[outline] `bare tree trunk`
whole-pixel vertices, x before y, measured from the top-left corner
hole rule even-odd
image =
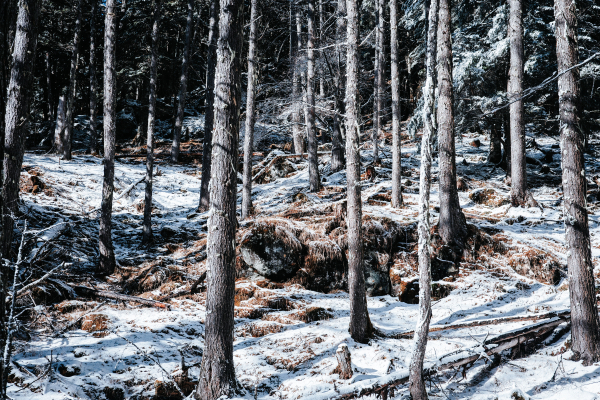
[[[58,102],[56,120],[55,125],[54,140],[54,144],[57,154],[63,154],[64,138],[63,134],[65,130],[66,119],[65,112],[66,104],[64,95],[61,95]]]
[[[233,355],[234,305],[235,271],[235,246],[236,215],[239,114],[241,99],[241,59],[243,16],[243,0],[221,0],[219,29],[220,33],[218,44],[215,95],[215,114],[214,151],[212,159],[212,171],[213,177],[210,199],[210,215],[208,223],[207,263],[209,270],[206,306],[205,343],[196,398],[204,400],[212,400],[233,395],[237,388]]]
[[[595,296],[595,289],[586,203],[586,184],[584,154],[585,133],[580,129],[578,111],[580,91],[578,83],[579,79],[579,69],[573,69],[558,77],[559,105],[562,159],[562,180],[564,192],[564,214],[567,248],[567,260],[571,313],[573,359],[582,359],[585,365],[590,365],[600,360],[600,326]],[[565,71],[578,63],[578,56],[576,3],[569,0],[555,0],[555,27],[556,31],[558,71]]]
[[[499,164],[502,160],[502,145],[500,123],[494,118],[491,122],[490,140],[490,144],[488,158],[488,163]]]
[[[449,0],[439,0],[439,16],[437,36],[437,61],[439,93],[437,115],[438,126],[439,156],[440,211],[439,224],[439,232],[444,244],[454,243],[462,247],[467,232],[465,217],[461,210],[458,196],[456,175],[454,121],[453,110],[453,99],[451,25],[451,18]]]
[[[104,116],[103,120],[104,138],[104,175],[101,208],[99,239],[99,273],[105,275],[113,274],[116,264],[111,232],[114,183],[114,166],[116,119],[116,62],[115,58],[116,36],[115,32],[116,24],[116,0],[106,0],[105,32],[104,43]]]
[[[146,179],[143,228],[142,244],[147,244],[151,243],[153,238],[151,225],[152,205],[153,167],[153,159],[154,155],[153,151],[154,139],[156,97],[157,83],[158,51],[158,41],[160,14],[161,8],[160,0],[154,0],[153,9],[153,22],[151,40],[150,78],[148,116],[147,139]]]
[[[194,0],[188,0],[187,9],[188,9],[185,42],[181,70],[177,114],[175,121],[172,146],[171,151],[171,162],[177,162],[180,149],[181,134],[185,108],[187,91],[187,79],[190,54],[191,39],[193,24],[193,16]]]
[[[430,204],[432,153],[432,140],[436,128],[434,107],[435,99],[435,80],[437,28],[438,24],[438,0],[431,0],[428,11],[427,47],[426,52],[426,80],[423,92],[424,99],[423,114],[423,121],[424,125],[421,148],[420,185],[418,229],[419,235],[418,251],[419,269],[419,313],[413,341],[413,347],[409,369],[409,388],[413,400],[424,400],[428,398],[423,374],[423,363],[427,344],[431,312],[431,301],[430,220],[429,210]]]
[[[306,124],[306,128],[308,140],[309,183],[311,192],[317,192],[321,189],[318,167],[318,158],[317,151],[318,147],[315,129],[315,109],[314,86],[315,65],[314,64],[314,50],[315,30],[314,26],[315,0],[308,0],[308,29],[307,52],[307,67],[306,90],[307,103]]]
[[[46,52],[45,55],[46,77],[46,95],[47,107],[48,111],[47,118],[48,121],[55,121],[55,111],[53,106],[52,85],[52,68],[51,66],[49,52]]]
[[[98,4],[98,0],[91,0],[90,35],[89,76],[90,80],[90,90],[89,94],[90,98],[90,118],[89,122],[90,126],[90,148],[92,153],[98,153],[99,147],[97,124],[97,95],[96,58],[95,54],[96,50],[95,40],[96,32],[96,17]]]
[[[350,318],[349,329],[351,337],[357,342],[366,343],[372,332],[372,327],[368,313],[366,295],[363,260],[362,217],[362,211],[359,144],[360,140],[358,90],[358,74],[359,68],[358,45],[359,28],[357,0],[347,0],[347,50],[346,103],[346,121],[347,197],[348,259],[348,282],[350,301]]]
[[[401,120],[400,113],[400,90],[399,67],[398,42],[397,25],[398,25],[397,6],[397,0],[390,0],[390,33],[391,61],[391,78],[392,100],[392,137],[393,141],[392,146],[393,157],[392,170],[392,194],[391,205],[395,208],[399,208],[403,202],[401,187],[401,143],[400,124]]]
[[[323,4],[323,0],[319,0],[318,4],[319,12],[319,38],[318,42],[320,47],[323,47],[324,41],[324,21]],[[323,69],[322,64],[319,68],[319,93],[320,97],[325,97],[325,86],[324,73]],[[320,50],[320,55],[322,59],[324,50]]]
[[[213,126],[214,116],[215,84],[216,56],[219,21],[219,0],[211,0],[209,15],[209,26],[207,56],[206,85],[206,96],[205,119],[203,145],[202,166],[199,209],[206,212],[209,208],[210,192],[211,165]]]
[[[6,101],[5,128],[3,136],[2,167],[2,189],[0,199],[1,214],[0,255],[1,259],[12,259],[11,251],[12,236],[16,215],[18,211],[19,191],[19,182],[23,159],[24,147],[24,140],[29,128],[30,103],[33,96],[34,73],[34,63],[36,58],[37,32],[40,9],[40,0],[20,0],[18,4],[18,11],[12,57],[12,61]],[[5,301],[9,277],[9,268],[2,261],[0,268],[0,348],[4,348],[7,339],[5,321],[6,306]],[[0,377],[6,376],[4,368],[0,364]],[[6,398],[5,386],[3,383],[1,397]]]
[[[252,161],[255,119],[255,103],[256,89],[255,89],[257,70],[255,50],[256,42],[257,18],[257,0],[251,0],[250,28],[248,54],[248,74],[246,112],[245,131],[244,154],[243,187],[243,194],[241,216],[243,220],[250,216],[252,208]]]
[[[69,86],[66,103],[66,116],[63,146],[63,158],[66,160],[71,160],[72,133],[73,129],[73,112],[77,88],[76,85],[76,78],[79,55],[79,46],[81,29],[82,9],[83,0],[78,0],[76,14],[77,12],[77,18],[76,18],[70,69]]]
[[[294,56],[293,89],[293,101],[295,102],[294,111],[292,115],[294,149],[295,153],[305,153],[305,145],[303,132],[300,126],[302,104],[301,87],[302,75],[300,69],[300,50],[302,47],[302,40],[301,36],[302,32],[301,18],[299,2],[301,0],[297,0],[295,4],[296,36],[297,41]]]
[[[525,135],[523,118],[524,114],[523,101],[522,100],[514,102],[510,106],[510,129],[511,151],[511,201],[514,206],[524,206],[527,200],[527,182],[525,152]],[[508,87],[508,94],[510,101],[522,97],[523,91],[523,76],[524,72],[523,59],[523,30],[522,7],[522,0],[509,0],[510,10],[508,33],[510,40],[510,63]]]
[[[373,141],[373,163],[379,163],[379,150],[378,139],[381,127],[381,119],[383,99],[383,70],[385,66],[383,47],[384,33],[384,4],[385,0],[377,0],[377,24],[376,39],[374,81],[374,102],[373,125],[372,141]]]
[[[342,48],[342,43],[345,39],[346,27],[346,0],[337,0],[336,23],[336,60],[334,80],[335,88],[334,94],[335,98],[335,110],[333,126],[332,141],[331,168],[331,172],[337,172],[344,168],[345,163],[343,145],[343,135],[342,131],[343,127],[342,116],[344,113],[343,83],[344,71],[343,62],[344,64],[344,54]]]

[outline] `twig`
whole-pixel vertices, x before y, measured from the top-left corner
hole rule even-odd
[[[18,297],[22,295],[31,288],[38,285],[43,282],[51,276],[52,276],[54,272],[65,265],[65,261],[58,266],[53,269],[37,280],[33,282],[28,284],[16,292],[16,297]]]
[[[182,397],[184,398],[186,397],[175,380],[172,378],[171,374],[166,371],[162,366],[159,361],[151,356],[146,352],[139,347],[132,341],[120,335],[115,331],[110,331],[120,338],[124,340],[136,348],[140,352],[144,355],[145,358],[151,361],[157,365],[166,375],[173,383],[175,387]]]
[[[101,303],[91,310],[83,314],[74,321],[73,321],[54,335],[54,337],[56,337],[64,333],[70,329],[74,326],[82,319],[86,316],[90,314],[95,312],[108,303],[108,301],[106,301]]]

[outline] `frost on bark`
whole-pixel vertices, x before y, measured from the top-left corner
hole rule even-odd
[[[529,199],[531,196],[528,191],[527,186],[527,176],[526,172],[525,147],[524,112],[523,101],[519,100],[510,105],[511,174],[511,201],[514,206],[524,206],[532,203]],[[510,64],[508,86],[508,96],[511,101],[521,98],[523,94],[523,82],[524,68],[522,0],[509,0],[510,10],[508,31],[508,35],[510,40]]]
[[[400,124],[401,120],[400,111],[400,90],[399,67],[398,40],[398,23],[397,0],[390,0],[390,36],[391,58],[391,78],[392,100],[392,156],[393,160],[392,165],[392,193],[391,206],[398,209],[403,203],[401,187],[401,147]]]
[[[98,153],[99,145],[97,123],[97,95],[96,58],[95,54],[96,50],[96,20],[98,4],[98,0],[91,0],[90,33],[89,75],[90,83],[90,90],[89,94],[90,98],[90,117],[89,121],[90,127],[90,148],[93,153]]]
[[[409,388],[413,400],[427,400],[426,386],[423,378],[423,362],[427,344],[429,327],[431,316],[431,287],[430,220],[429,215],[431,180],[432,148],[432,139],[436,128],[434,107],[436,48],[436,33],[438,22],[438,0],[431,0],[428,15],[427,46],[426,53],[426,80],[423,92],[424,99],[423,114],[423,132],[421,148],[421,153],[418,230],[419,235],[418,244],[419,278],[419,313],[413,341],[413,347],[409,369]]]
[[[180,150],[181,135],[185,109],[187,90],[187,82],[190,54],[191,39],[193,24],[193,14],[194,0],[188,0],[187,7],[187,15],[186,32],[184,49],[181,69],[177,111],[174,128],[173,139],[171,151],[171,162],[177,162]]]
[[[235,247],[238,147],[239,117],[241,98],[241,59],[243,16],[243,0],[221,0],[218,43],[215,93],[214,146],[212,155],[210,205],[207,248],[208,284],[206,305],[205,342],[198,387],[195,394],[197,399],[210,400],[232,396],[237,389],[233,355],[235,265]]]
[[[333,123],[331,162],[331,172],[336,172],[343,169],[345,162],[343,142],[343,123],[342,119],[344,112],[343,91],[345,70],[344,69],[344,55],[342,43],[344,42],[346,30],[346,0],[337,0],[336,21],[336,43],[334,81],[334,93],[335,111]]]
[[[116,0],[106,0],[106,7],[104,47],[104,116],[103,120],[104,138],[104,174],[101,207],[99,238],[99,273],[105,275],[113,274],[116,265],[111,230],[112,226],[112,209],[114,186],[114,166],[116,119],[116,62],[115,57],[116,37],[115,33],[116,23]]]
[[[293,94],[294,110],[292,114],[294,149],[295,153],[305,153],[305,145],[303,132],[300,125],[302,104],[301,88],[302,74],[300,69],[301,65],[300,49],[302,48],[302,40],[301,36],[302,32],[300,9],[298,0],[295,5],[296,35],[296,45],[294,49],[293,82]]]
[[[199,209],[206,212],[209,208],[210,193],[211,161],[214,112],[215,90],[215,73],[217,60],[216,57],[218,32],[219,18],[219,0],[211,0],[209,14],[209,25],[206,76],[206,96],[205,119],[203,144],[202,165],[200,194]]]
[[[65,96],[61,95],[58,102],[56,119],[54,137],[54,142],[55,148],[58,154],[63,154],[63,134],[65,130],[66,119],[65,112]]]
[[[257,0],[251,0],[250,30],[248,52],[248,79],[246,105],[245,137],[244,148],[243,191],[241,217],[244,219],[250,217],[252,206],[252,161],[255,119],[256,73],[257,75],[255,53],[257,21]]]
[[[451,18],[449,0],[439,0],[439,10],[437,40],[437,64],[439,92],[437,114],[439,153],[439,192],[440,204],[439,233],[445,245],[453,243],[462,247],[467,231],[465,217],[460,207],[457,186],[455,155],[455,139],[454,130],[453,99],[451,25]]]
[[[578,111],[580,91],[579,86],[579,69],[574,69],[559,76],[558,81],[563,190],[564,190],[564,222],[566,231],[567,259],[571,313],[572,347],[574,359],[582,359],[585,365],[589,365],[600,360],[600,326],[595,296],[595,289],[586,200],[586,184],[584,154],[585,133],[580,129]],[[578,63],[577,25],[576,3],[570,0],[555,0],[555,30],[558,67],[558,71],[565,71]]]
[[[315,14],[315,0],[308,0],[308,25],[307,56],[307,67],[306,90],[307,103],[306,120],[306,128],[308,140],[308,155],[309,177],[310,192],[318,192],[320,189],[320,181],[318,167],[318,159],[317,150],[318,146],[315,128],[315,106],[314,83],[315,70],[314,53],[315,30],[314,26]]]
[[[357,342],[366,343],[372,332],[372,327],[369,317],[367,306],[363,260],[362,219],[362,210],[360,172],[360,161],[359,144],[360,140],[358,90],[358,73],[359,69],[358,46],[358,37],[359,33],[357,0],[347,0],[347,50],[346,103],[346,147],[347,199],[348,258],[348,282],[350,302],[350,320],[349,329],[351,337]]]
[[[147,139],[146,179],[144,206],[143,233],[142,238],[142,244],[149,244],[152,240],[152,230],[151,226],[152,204],[153,168],[153,153],[155,122],[156,94],[157,86],[158,48],[158,40],[160,13],[161,4],[159,0],[154,0],[153,9],[153,20],[151,40],[150,77],[148,116]]]
[[[75,27],[72,50],[69,81],[69,85],[67,93],[66,108],[66,112],[64,132],[62,136],[62,155],[64,160],[71,160],[72,130],[73,132],[73,112],[75,99],[77,90],[76,79],[79,55],[79,48],[81,28],[82,10],[82,6],[83,0],[78,0],[77,7],[77,17],[75,23]]]

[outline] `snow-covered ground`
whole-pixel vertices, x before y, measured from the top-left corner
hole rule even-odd
[[[281,399],[325,398],[349,386],[358,387],[392,374],[403,374],[408,366],[412,340],[390,338],[394,334],[414,329],[419,306],[402,302],[390,295],[368,298],[370,320],[382,334],[366,344],[355,343],[348,334],[349,304],[347,292],[325,294],[309,291],[297,285],[271,289],[252,281],[239,280],[236,287],[255,293],[254,298],[285,299],[285,308],[268,310],[256,320],[237,313],[234,348],[236,376],[246,390],[244,398]],[[203,349],[204,293],[172,300],[172,310],[161,310],[133,304],[90,302],[88,306],[62,315],[50,307],[36,306],[34,314],[50,324],[73,320],[94,308],[94,313],[105,316],[105,326],[95,333],[77,329],[57,333],[42,324],[29,341],[18,341],[9,396],[14,399],[115,399],[120,398],[137,399],[153,399],[158,381],[170,381],[168,375],[179,369],[183,355],[191,379],[196,381]],[[498,366],[489,367],[483,358],[464,374],[452,370],[433,378],[429,389],[431,398],[466,399],[594,399],[600,396],[600,364],[586,367],[569,359],[568,334],[524,357],[511,360],[508,354]],[[511,245],[540,249],[565,263],[564,238],[559,185],[534,184],[533,195],[543,208],[527,210],[473,203],[468,194],[481,187],[493,188],[502,196],[509,195],[502,170],[485,163],[488,139],[474,135],[457,141],[458,175],[468,177],[469,190],[459,195],[469,223],[499,230]],[[569,309],[569,294],[565,278],[556,286],[543,284],[513,271],[505,258],[493,256],[477,263],[462,266],[450,295],[434,303],[432,325],[454,324],[512,316],[524,316]],[[79,155],[66,163],[53,156],[27,154],[23,165],[35,168],[52,193],[22,193],[24,213],[48,225],[61,220],[82,230],[92,242],[97,238],[96,208],[100,205],[103,167],[100,158]],[[206,214],[196,213],[199,195],[200,173],[195,167],[158,164],[154,187],[153,231],[157,234],[167,227],[187,237],[180,241],[191,247],[206,235]],[[140,249],[143,191],[142,182],[114,203],[114,227],[115,249],[119,264],[128,267],[160,259],[168,265],[182,266],[182,249],[172,251],[160,245],[151,250]],[[403,149],[403,165],[412,171],[404,198],[406,207],[396,211],[386,204],[367,201],[372,195],[390,190],[391,155],[385,147],[383,165],[375,182],[363,182],[364,213],[405,223],[416,220],[419,158],[416,147],[409,143]],[[255,207],[262,217],[283,212],[296,194],[308,192],[308,170],[304,161],[293,161],[297,172],[254,188]],[[526,321],[435,332],[430,335],[425,363],[457,350],[476,346],[487,338],[533,323]],[[144,176],[145,164],[117,160],[115,175],[116,197]],[[335,351],[342,342],[349,345],[355,374],[350,380],[342,380],[333,371],[337,364]],[[600,223],[596,206],[591,204],[590,225],[595,266],[600,249]],[[92,271],[95,255],[73,250],[74,269]],[[304,323],[297,313],[319,306],[329,318]],[[326,176],[327,186],[345,186],[344,172]],[[319,207],[329,200],[307,194],[306,207]],[[551,138],[536,139],[538,146],[548,150],[557,142]],[[600,167],[589,158],[588,178],[592,181]],[[436,222],[437,186],[432,186],[432,216]],[[185,264],[191,274],[199,275],[203,262]],[[408,394],[406,386],[400,386],[392,397],[399,399]],[[556,156],[549,175],[560,175]],[[369,162],[369,148],[362,150],[364,164]],[[478,138],[483,145],[477,149],[469,143]],[[542,158],[542,153],[531,149],[529,156]],[[328,156],[320,158],[326,172]],[[247,299],[241,299],[239,307],[249,306]]]

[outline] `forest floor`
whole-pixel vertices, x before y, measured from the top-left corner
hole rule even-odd
[[[154,299],[187,287],[205,271],[206,213],[196,212],[199,197],[200,171],[195,163],[172,165],[159,161],[154,186],[154,231],[158,242],[150,249],[140,248],[144,183],[130,187],[144,177],[145,166],[142,159],[121,158],[116,161],[113,236],[119,268],[115,274],[103,280],[93,275],[97,254],[98,214],[93,210],[100,206],[103,169],[101,158],[79,154],[67,163],[54,156],[27,153],[25,157],[21,192],[23,217],[32,229],[47,229],[29,251],[31,255],[49,242],[55,249],[46,261],[36,262],[36,268],[48,270],[44,263],[68,262],[59,273],[28,295],[35,304],[24,327],[17,332],[14,361],[8,393],[12,399],[133,399],[178,398],[170,379],[180,373],[183,357],[189,377],[177,380],[187,393],[197,379],[202,354],[205,311],[205,290],[168,300],[170,310],[137,304],[76,296],[71,286],[80,285]],[[236,377],[247,392],[242,398],[281,399],[328,398],[350,386],[358,388],[408,368],[412,340],[392,338],[415,327],[419,305],[398,299],[417,275],[414,242],[400,238],[391,250],[392,293],[368,298],[369,317],[379,333],[367,344],[356,344],[348,335],[349,311],[348,293],[336,289],[325,293],[307,290],[301,282],[278,283],[240,276],[236,284],[236,309],[234,353]],[[432,327],[514,316],[532,316],[569,308],[560,181],[560,154],[556,137],[537,138],[528,148],[530,187],[541,208],[510,208],[504,170],[486,162],[488,139],[482,135],[465,135],[457,141],[458,174],[466,185],[459,195],[467,219],[488,242],[486,249],[472,249],[472,257],[460,264],[460,273],[437,283],[450,286],[449,293],[440,294],[433,303]],[[586,367],[569,359],[570,334],[566,332],[547,345],[527,350],[524,354],[504,354],[499,364],[482,359],[463,372],[450,370],[432,377],[428,385],[432,399],[594,399],[600,397],[600,364]],[[254,186],[255,220],[276,221],[286,220],[297,228],[319,233],[318,220],[332,214],[331,205],[344,199],[345,173],[328,174],[329,155],[320,156],[324,188],[319,194],[308,194],[308,171],[305,159],[288,159],[291,166],[284,175]],[[388,139],[382,149],[382,165],[375,168],[378,177],[363,180],[363,214],[373,220],[389,219],[400,226],[412,225],[417,217],[419,161],[416,143],[406,139],[402,149],[404,208],[392,209],[389,204],[391,157]],[[433,332],[429,339],[425,363],[434,361],[444,354],[478,345],[484,339],[533,323],[524,321]],[[337,347],[345,342],[351,351],[354,376],[345,381],[335,372]],[[600,255],[600,212],[595,196],[590,203],[590,226],[595,267]],[[587,160],[590,197],[599,194],[594,183],[600,172],[600,163],[590,154]],[[432,219],[437,221],[438,190],[435,177],[432,189]],[[363,165],[370,164],[370,145],[362,146]],[[406,385],[398,387],[390,398],[402,398],[408,393]]]

